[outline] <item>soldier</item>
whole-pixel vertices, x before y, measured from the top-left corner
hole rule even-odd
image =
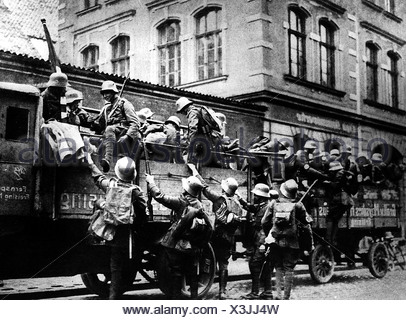
[[[148,126],[144,134],[147,143],[162,144],[166,146],[160,146],[159,149],[163,148],[168,151],[161,160],[169,160],[169,162],[183,163],[183,159],[181,159],[181,154],[177,155],[176,152],[176,148],[170,146],[175,146],[180,147],[181,140],[180,135],[180,128],[181,120],[176,116],[170,116],[164,123],[163,125],[159,124],[153,124]],[[150,152],[154,152],[155,150],[154,145],[148,146],[147,147]],[[169,156],[169,159],[166,157]]]
[[[62,116],[60,112],[64,112],[66,108],[66,103],[65,96],[66,90],[68,83],[68,79],[66,74],[60,72],[56,72],[51,74],[49,80],[47,84],[47,88],[42,92],[43,102],[43,117],[45,121],[52,119],[59,121],[61,121]]]
[[[71,89],[66,92],[66,101],[68,108],[68,113],[67,122],[71,124],[83,126],[89,126],[89,114],[82,108],[82,104],[83,96],[81,92],[77,90]]]
[[[339,222],[343,216],[354,203],[351,197],[345,190],[347,183],[347,177],[340,162],[338,161],[332,161],[329,165],[329,180],[323,182],[326,187],[326,192],[328,199],[329,210],[326,219],[326,238],[329,243],[336,246],[336,238]]]
[[[104,146],[103,155],[100,163],[104,172],[108,172],[113,159],[113,153],[115,142],[119,145],[121,153],[130,156],[136,159],[140,151],[139,144],[141,137],[139,130],[140,126],[140,122],[135,112],[133,105],[127,100],[119,96],[117,87],[113,81],[108,80],[103,82],[101,89],[101,93],[105,103],[99,115],[93,122],[94,129],[103,133],[102,143]],[[135,147],[137,149],[135,155],[133,153]]]
[[[120,298],[124,290],[124,286],[128,283],[127,279],[136,268],[134,264],[139,262],[138,259],[130,259],[130,245],[132,246],[134,231],[136,235],[142,233],[142,227],[146,220],[146,202],[142,190],[137,186],[133,184],[136,174],[135,163],[130,157],[124,157],[118,160],[115,166],[115,172],[118,179],[114,178],[109,178],[102,174],[88,155],[88,159],[93,179],[98,187],[107,193],[106,202],[103,207],[106,213],[106,208],[116,208],[110,211],[120,211],[120,216],[118,219],[122,219],[124,215],[123,208],[128,208],[128,215],[129,219],[121,224],[116,225],[114,239],[110,242],[111,248],[110,268],[111,272],[111,282],[109,295],[109,299],[113,300]],[[120,192],[119,204],[112,201],[117,198],[117,190],[121,191]],[[133,255],[136,257],[141,257],[140,247],[136,246],[139,251]],[[124,193],[130,196],[126,198],[121,198]],[[118,218],[113,216],[114,220]],[[127,204],[125,199],[129,201]],[[131,204],[133,208],[131,212]]]
[[[183,191],[181,195],[176,197],[164,195],[155,184],[153,175],[147,175],[146,179],[148,191],[156,201],[173,210],[175,221],[167,233],[161,241],[161,245],[164,247],[165,253],[169,263],[171,278],[171,284],[170,297],[178,300],[181,296],[181,292],[183,284],[183,278],[186,274],[190,276],[190,282],[191,298],[195,300],[198,296],[197,262],[200,249],[209,242],[212,229],[210,222],[201,202],[198,198],[203,187],[199,179],[193,176],[182,179],[182,183]],[[200,232],[196,229],[194,234],[191,227],[193,221],[198,221],[201,226],[204,226]]]
[[[219,300],[223,300],[227,299],[226,288],[227,284],[229,259],[231,255],[235,240],[234,238],[235,232],[242,218],[242,209],[235,195],[238,187],[238,183],[234,178],[230,177],[225,180],[222,180],[221,184],[222,192],[220,193],[213,190],[206,183],[200,175],[193,164],[188,165],[192,172],[193,176],[197,177],[203,185],[203,195],[214,204],[212,209],[215,215],[215,224],[214,231],[211,242],[212,243],[219,269],[220,280],[219,281]]]
[[[371,158],[372,166],[372,182],[379,186],[384,184],[386,179],[385,175],[386,171],[386,164],[383,160],[382,154],[378,153],[374,153]]]
[[[273,217],[273,226],[266,240],[267,243],[276,245],[273,250],[273,258],[275,262],[276,273],[275,274],[275,281],[277,292],[276,300],[286,299],[290,299],[294,275],[293,271],[298,261],[300,252],[300,245],[298,235],[298,228],[303,228],[308,233],[304,244],[306,256],[313,248],[313,242],[311,234],[310,224],[311,220],[305,209],[304,205],[300,202],[295,203],[298,188],[298,184],[293,179],[283,182],[280,188],[281,197],[270,205],[271,216]],[[282,296],[282,287],[284,291],[284,295]]]
[[[244,199],[240,198],[239,200],[243,207],[248,211],[247,222],[252,224],[250,225],[252,232],[248,231],[252,248],[249,264],[250,273],[251,273],[252,284],[251,293],[241,297],[243,299],[253,300],[258,299],[272,299],[271,277],[269,273],[270,272],[269,267],[261,271],[266,273],[264,275],[265,280],[263,293],[259,294],[261,270],[266,260],[265,251],[265,238],[271,227],[270,225],[262,225],[262,219],[269,209],[270,189],[266,184],[258,183],[251,192],[254,194],[254,205],[249,205]],[[250,217],[252,213],[254,217]]]
[[[188,124],[188,133],[187,135],[189,146],[187,153],[187,162],[202,165],[214,165],[222,167],[226,167],[222,157],[218,152],[222,151],[221,136],[221,123],[212,110],[205,107],[200,107],[194,106],[193,102],[183,96],[176,101],[177,112],[187,116]]]

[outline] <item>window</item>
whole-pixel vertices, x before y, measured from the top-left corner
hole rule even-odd
[[[294,77],[305,78],[306,76],[306,68],[305,45],[306,38],[305,29],[305,16],[299,10],[291,9],[289,11],[289,28],[288,32],[289,36],[289,74]]]
[[[325,86],[332,88],[334,88],[335,84],[335,76],[334,72],[335,66],[335,55],[334,36],[335,30],[329,21],[321,20],[319,25],[320,39],[320,83]]]
[[[385,0],[385,9],[386,11],[391,13],[394,14],[395,12],[395,0]]]
[[[210,79],[222,75],[222,32],[221,28],[222,12],[220,8],[211,8],[213,9],[206,10],[196,16],[196,27],[197,49],[197,66],[198,80]]]
[[[129,73],[129,64],[130,60],[129,58],[130,42],[130,38],[127,36],[120,36],[116,38],[111,42],[112,50],[112,60],[111,58],[113,73],[118,75],[125,76]]]
[[[180,23],[176,21],[171,21],[173,22],[168,22],[158,28],[158,33],[159,37],[158,41],[159,63],[159,78],[160,84],[172,86],[180,85],[181,81],[181,44],[179,40],[180,32]]]
[[[85,48],[82,52],[82,66],[89,69],[93,69],[97,71],[99,70],[98,62],[99,58],[99,50],[98,46],[92,45]]]
[[[5,139],[8,140],[18,140],[28,138],[29,130],[28,132],[29,124],[29,110],[13,107],[8,107],[7,110],[6,122],[6,126]]]
[[[367,87],[367,99],[375,101],[379,100],[378,99],[378,48],[375,44],[371,43],[366,43],[366,53],[367,59],[366,63]]]
[[[393,52],[388,52],[388,56],[390,60],[390,68],[389,73],[390,77],[389,90],[390,90],[389,95],[390,93],[389,102],[390,102],[392,107],[397,108],[398,108],[398,78],[399,74],[398,69],[398,64],[399,56]]]
[[[87,9],[97,5],[97,0],[84,0],[84,9]]]

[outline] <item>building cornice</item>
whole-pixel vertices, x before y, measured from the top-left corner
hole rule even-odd
[[[374,3],[369,0],[362,0],[362,3],[367,6],[376,11],[380,13],[383,13],[383,15],[399,23],[401,23],[403,20],[399,17],[392,13],[387,11],[382,7]]]
[[[366,115],[359,115],[353,110],[338,107],[327,103],[327,102],[305,99],[293,95],[285,92],[265,90],[258,92],[240,95],[231,97],[231,98],[242,101],[248,101],[254,104],[259,103],[263,104],[272,102],[272,105],[275,105],[285,107],[302,111],[306,111],[315,113],[319,116],[329,117],[335,119],[370,126],[374,128],[379,128],[386,131],[406,135],[406,126],[401,125],[402,121],[397,124],[389,120],[384,120],[381,118],[376,118]]]
[[[85,27],[78,29],[73,32],[74,35],[78,35],[89,31],[94,29],[105,25],[110,24],[113,22],[134,16],[136,14],[136,10],[130,10],[123,12],[116,15],[95,23],[88,25]]]
[[[312,0],[315,2],[336,13],[343,15],[346,11],[346,9],[338,5],[331,1],[327,0]]]
[[[406,44],[406,40],[400,38],[392,34],[387,31],[380,28],[374,25],[367,21],[361,21],[360,24],[362,27],[366,29],[376,33],[388,39],[401,46],[405,45]]]
[[[150,10],[157,7],[170,4],[176,3],[179,1],[177,0],[154,0],[145,4],[148,9]]]

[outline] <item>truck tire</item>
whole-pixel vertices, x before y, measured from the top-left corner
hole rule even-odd
[[[309,269],[311,277],[316,283],[320,284],[327,283],[332,277],[334,273],[334,258],[333,253],[330,247],[326,245],[318,244],[315,248],[311,255],[309,259]]]
[[[206,296],[210,289],[214,281],[216,265],[216,262],[214,252],[210,244],[208,244],[204,249],[199,261],[199,278],[198,299],[201,299]],[[170,295],[171,281],[171,277],[168,260],[164,250],[161,250],[158,255],[157,266],[156,272],[157,272],[158,285],[160,289],[164,294],[168,296]],[[190,298],[190,289],[186,279],[186,277],[183,282],[182,296],[185,298]]]
[[[377,278],[381,278],[385,276],[388,270],[389,265],[388,260],[388,252],[384,244],[378,242],[372,244],[368,252],[368,266],[370,271],[373,276]]]

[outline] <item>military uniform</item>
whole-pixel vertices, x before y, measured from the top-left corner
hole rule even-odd
[[[131,157],[136,158],[137,150],[133,150],[135,148],[139,149],[139,140],[142,138],[139,131],[140,123],[133,106],[127,99],[117,97],[112,101],[106,102],[102,110],[98,116],[93,122],[92,128],[97,132],[102,132],[103,136],[102,141],[98,141],[98,143],[102,142],[104,147],[103,159],[107,161],[109,165],[112,162],[114,145],[119,138],[127,135],[129,140],[127,143],[120,144],[120,152]],[[96,143],[93,139],[91,143]]]
[[[277,200],[271,204],[270,209],[273,219],[273,224],[269,235],[274,241],[272,253],[276,270],[275,275],[275,279],[277,291],[277,299],[282,299],[282,286],[284,289],[284,294],[283,299],[289,299],[293,283],[293,271],[298,261],[301,247],[310,252],[313,246],[313,241],[311,233],[310,224],[311,220],[304,206],[301,202],[295,203],[295,199],[298,186],[294,180],[289,180],[281,185],[281,192],[282,196]],[[305,243],[299,244],[298,229],[300,228],[305,231],[307,239],[300,239]]]
[[[109,187],[117,185],[126,188],[132,188],[132,200],[134,211],[134,223],[131,225],[117,225],[115,229],[115,234],[113,240],[109,243],[111,247],[110,269],[111,273],[111,281],[109,299],[119,299],[123,292],[124,288],[128,281],[128,277],[138,268],[137,264],[140,263],[141,252],[141,247],[138,245],[134,247],[136,251],[132,260],[129,259],[129,246],[130,232],[132,237],[135,230],[137,235],[142,231],[142,227],[146,221],[146,201],[143,192],[138,186],[118,180],[114,178],[108,178],[102,174],[95,164],[91,165],[92,176],[97,186],[101,189],[106,192]]]
[[[187,230],[190,229],[189,222],[191,218],[200,212],[202,213],[203,206],[198,197],[186,192],[177,197],[170,196],[163,194],[154,183],[148,181],[148,190],[152,196],[156,201],[173,210],[174,217],[174,222],[169,231],[160,242],[164,248],[166,257],[169,263],[171,278],[171,288],[170,297],[173,299],[179,299],[181,295],[182,283],[184,275],[190,275],[190,280],[191,298],[196,299],[198,295],[198,281],[196,271],[197,268],[196,263],[200,248],[194,244],[194,239],[186,235]],[[183,220],[187,211],[191,214],[187,217],[188,221]],[[203,213],[202,217],[206,220],[207,216]],[[184,222],[185,226],[180,226],[180,222]],[[190,208],[194,209],[194,211],[188,210]],[[210,224],[207,219],[206,223]]]

